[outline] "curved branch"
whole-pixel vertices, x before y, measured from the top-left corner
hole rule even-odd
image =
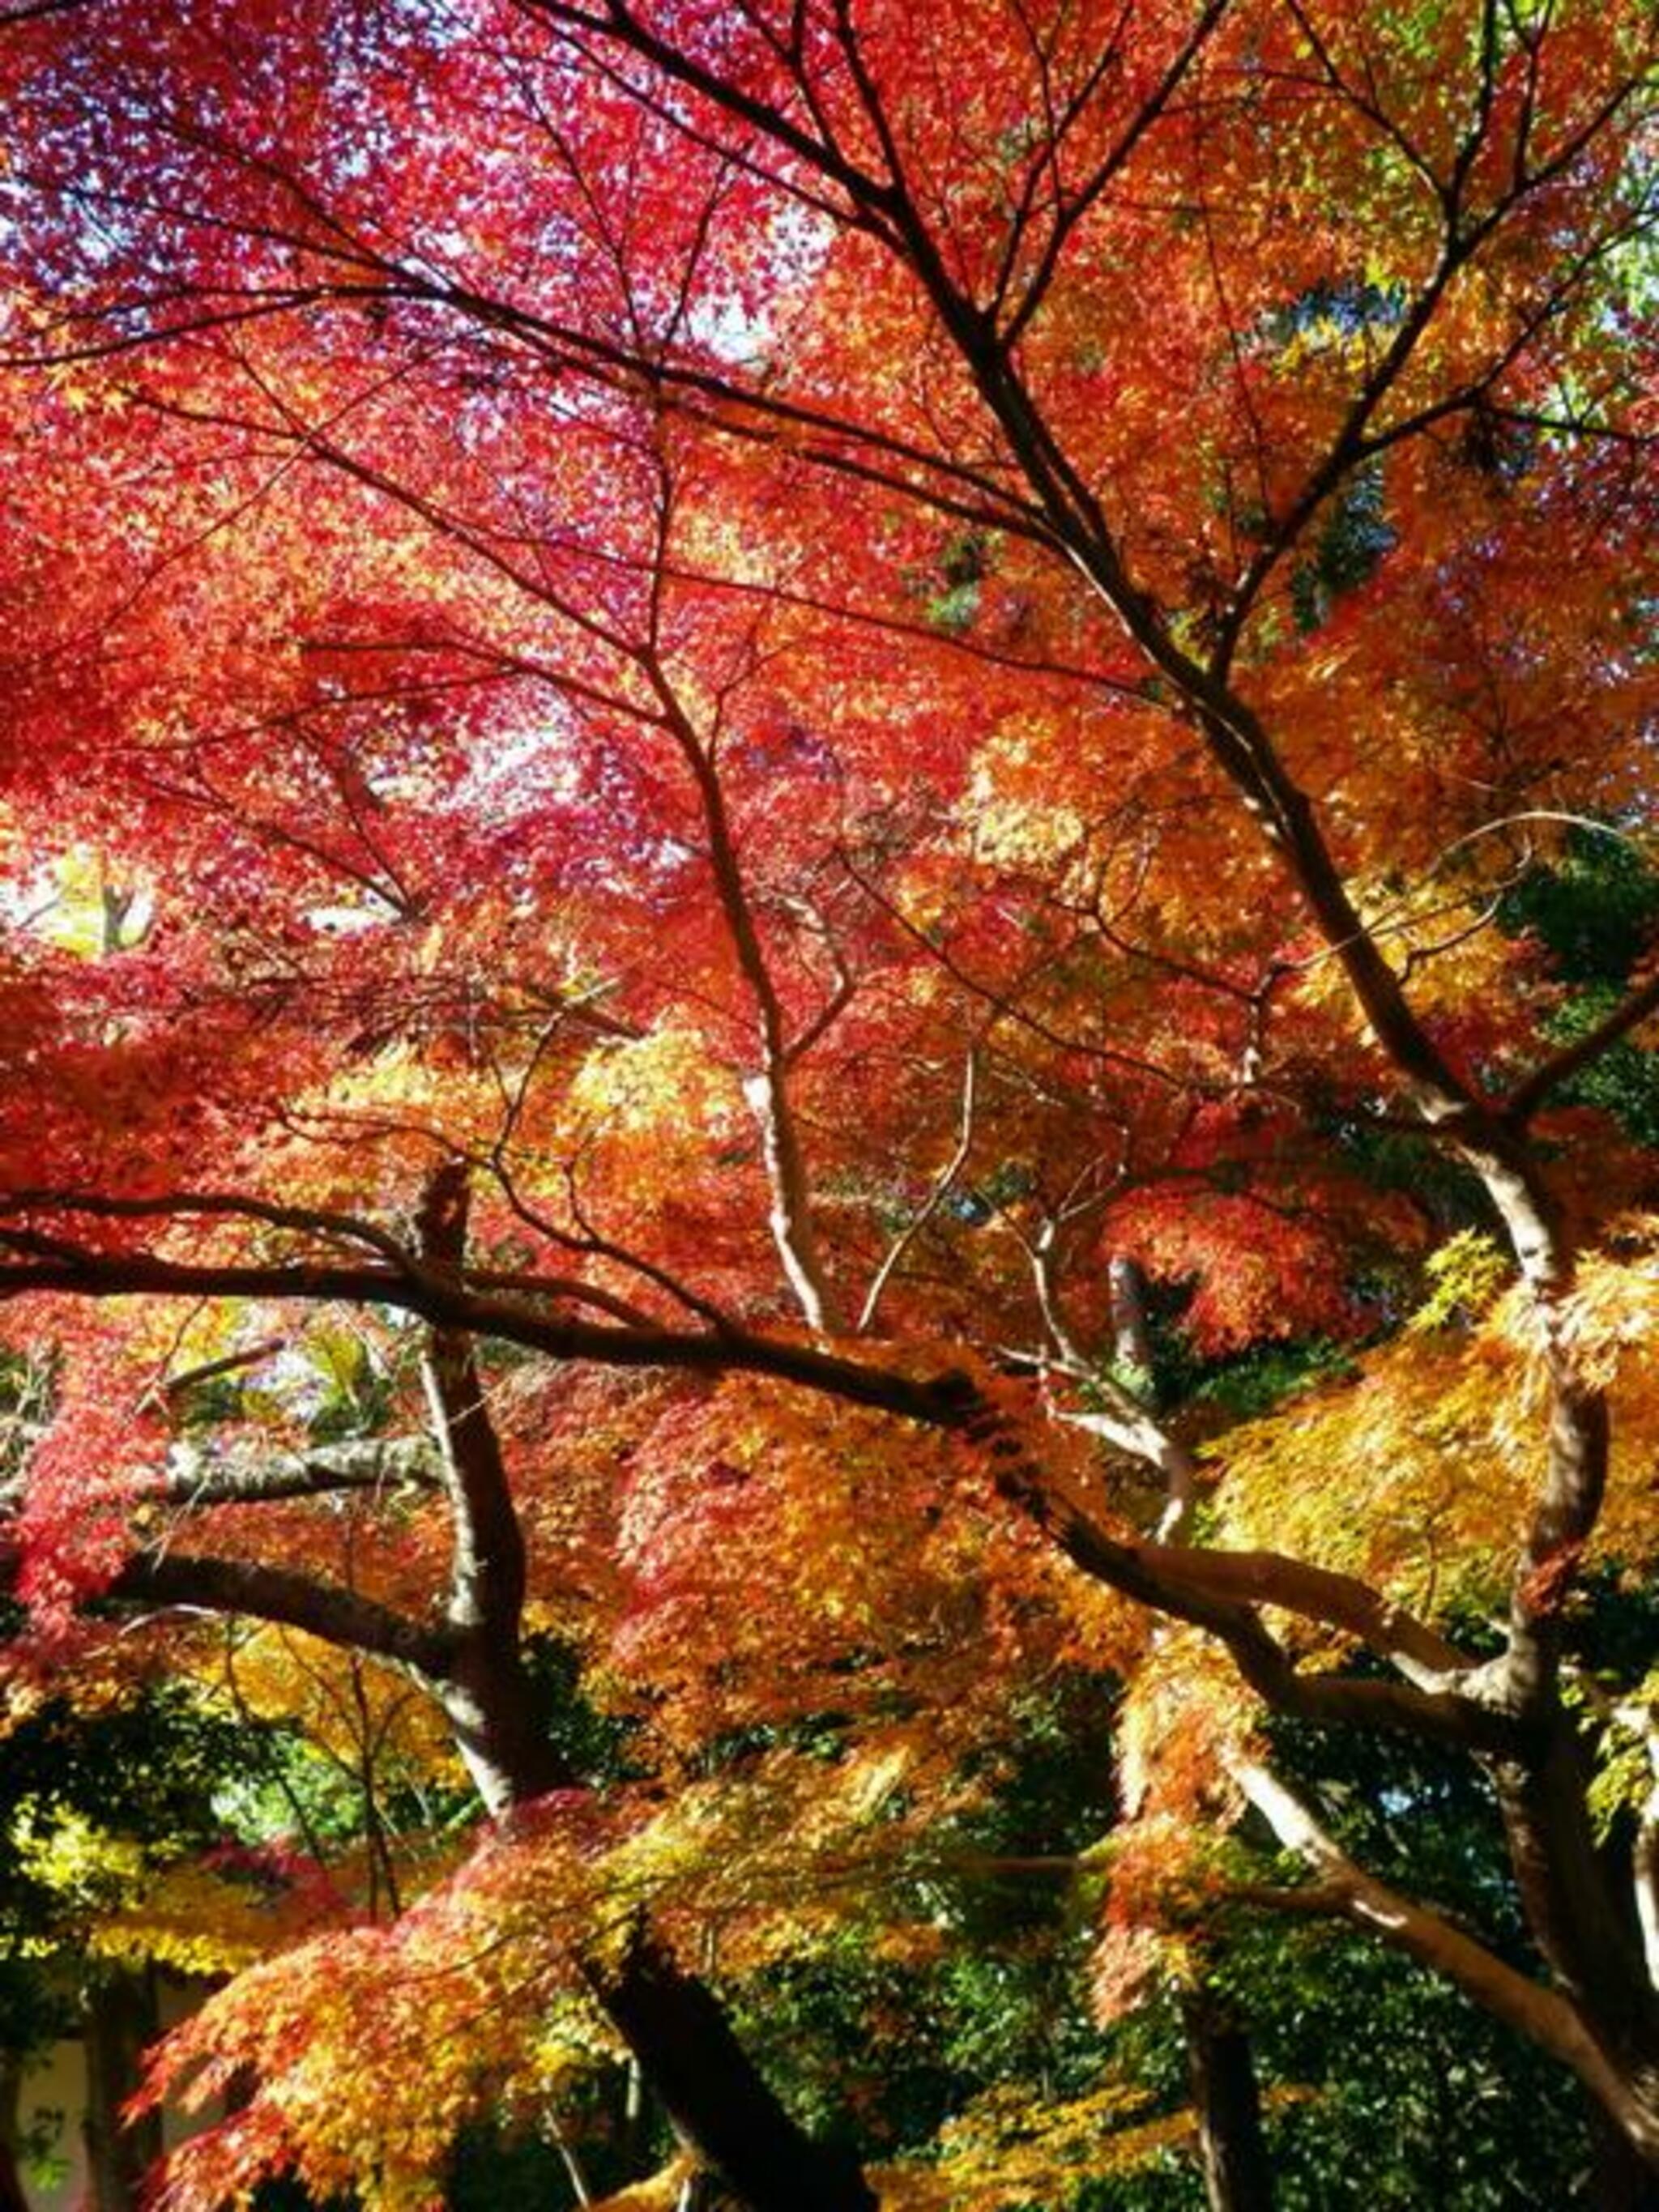
[[[411,1668],[434,1682],[442,1681],[453,1658],[453,1637],[445,1629],[423,1626],[393,1609],[343,1587],[319,1582],[298,1571],[260,1563],[171,1552],[136,1554],[99,1595],[107,1600],[225,1614],[242,1614],[303,1631],[327,1643]],[[14,1579],[16,1560],[0,1552],[0,1588]]]
[[[966,1378],[951,1372],[930,1381],[734,1327],[700,1331],[611,1326],[546,1315],[525,1304],[440,1279],[412,1264],[397,1268],[310,1261],[260,1263],[176,1261],[148,1252],[100,1251],[21,1231],[0,1229],[0,1250],[17,1256],[0,1259],[0,1301],[28,1294],[57,1293],[106,1297],[132,1295],[216,1297],[387,1305],[442,1326],[517,1344],[557,1358],[631,1369],[659,1367],[704,1374],[757,1372],[933,1425],[959,1426]]]
[[[1044,1527],[1082,1571],[1131,1598],[1218,1635],[1253,1686],[1277,1709],[1319,1720],[1395,1726],[1465,1747],[1513,1752],[1512,1723],[1498,1708],[1455,1686],[1467,1662],[1455,1648],[1362,1583],[1270,1553],[1226,1553],[1115,1538],[1060,1496],[966,1373],[951,1369],[924,1377],[798,1343],[732,1328],[707,1332],[616,1328],[557,1318],[479,1293],[437,1273],[307,1263],[267,1266],[181,1262],[148,1255],[56,1251],[50,1257],[0,1261],[0,1297],[46,1290],[86,1295],[221,1295],[394,1305],[442,1329],[495,1337],[560,1358],[627,1368],[659,1367],[698,1374],[761,1374],[930,1427],[965,1433],[987,1449],[997,1487],[1011,1504]],[[1357,1681],[1298,1672],[1253,1608],[1268,1603],[1362,1638],[1417,1680],[1413,1682]]]
[[[1316,1872],[1321,1906],[1357,1924],[1453,1982],[1479,2005],[1571,2068],[1650,2159],[1659,2161],[1659,2113],[1614,2069],[1567,1998],[1535,1983],[1452,1924],[1363,1870],[1346,1855],[1298,1797],[1279,1778],[1256,1762],[1240,1759],[1231,1767],[1236,1780],[1284,1847],[1303,1859]],[[1257,1902],[1275,1902],[1270,1893],[1258,1893]],[[1302,1910],[1300,1892],[1285,1893]]]
[[[965,1057],[958,1141],[950,1158],[936,1177],[925,1199],[890,1243],[870,1283],[854,1333],[861,1336],[870,1333],[887,1286],[913,1242],[936,1214],[965,1164],[973,1143],[977,1079],[977,1048],[970,1046]]]

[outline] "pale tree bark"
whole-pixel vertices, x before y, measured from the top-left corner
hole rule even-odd
[[[1299,1856],[1316,1875],[1314,1892],[1301,1893],[1297,1910],[1317,1902],[1447,1978],[1489,2012],[1571,2068],[1646,2165],[1659,2165],[1659,2102],[1651,2082],[1618,2063],[1580,2015],[1579,2007],[1563,1991],[1547,1988],[1511,1967],[1456,1927],[1361,1869],[1341,1850],[1303,1801],[1279,1778],[1254,1760],[1240,1758],[1232,1764],[1236,1780],[1284,1847]]]
[[[696,790],[708,844],[708,861],[720,910],[739,973],[753,1005],[756,1024],[756,1060],[742,1079],[743,1092],[759,1133],[769,1197],[769,1224],[783,1274],[803,1318],[816,1335],[840,1334],[843,1319],[817,1234],[806,1157],[792,1091],[791,1075],[806,1045],[827,1027],[838,1000],[801,1036],[791,1036],[786,1010],[757,917],[711,737],[702,734],[685,708],[659,655],[653,618],[653,638],[642,659],[642,668]],[[672,489],[664,471],[661,496],[662,559],[666,560],[672,513]]]
[[[964,1058],[958,1139],[950,1158],[934,1180],[926,1197],[891,1242],[873,1273],[859,1314],[856,1333],[862,1335],[874,1328],[883,1298],[911,1246],[939,1212],[966,1166],[974,1142],[978,1085],[978,1060],[976,1048],[970,1047]]]

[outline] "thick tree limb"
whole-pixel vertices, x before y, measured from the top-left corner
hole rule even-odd
[[[1541,1064],[1513,1089],[1503,1109],[1504,1118],[1519,1127],[1539,1109],[1549,1095],[1595,1062],[1659,1008],[1659,975],[1656,975],[1632,992],[1601,1021]]]
[[[258,1563],[167,1551],[135,1554],[99,1595],[112,1601],[224,1613],[240,1613],[301,1630],[330,1644],[410,1668],[435,1682],[442,1680],[453,1658],[454,1638],[443,1628],[426,1626],[364,1595],[291,1570]],[[0,1553],[0,1586],[10,1580]]]
[[[1338,1607],[1352,1619],[1387,1611],[1382,1601],[1338,1576],[1325,1588],[1322,1572],[1269,1554],[1228,1554],[1118,1539],[1099,1527],[1085,1511],[1056,1492],[993,1410],[982,1407],[964,1425],[988,1446],[998,1489],[1042,1527],[1083,1572],[1159,1613],[1206,1631],[1221,1641],[1247,1681],[1274,1711],[1322,1723],[1389,1728],[1471,1752],[1515,1753],[1516,1729],[1508,1715],[1454,1686],[1437,1690],[1391,1680],[1353,1680],[1326,1674],[1300,1672],[1242,1593],[1267,1602],[1272,1562],[1284,1567],[1281,1586],[1293,1610],[1308,1612],[1316,1599]],[[1430,1632],[1395,1627],[1391,1635],[1426,1651]],[[1214,1564],[1231,1559],[1247,1562],[1240,1570]]]
[[[1659,2163],[1659,2105],[1642,2097],[1608,2059],[1569,2000],[1522,1974],[1453,1924],[1364,1872],[1342,1851],[1306,1806],[1283,1782],[1255,1761],[1238,1759],[1231,1770],[1249,1802],[1266,1820],[1282,1845],[1304,1860],[1317,1876],[1317,1893],[1323,1905],[1446,1977],[1486,2010],[1571,2068],[1649,2159]]]
[[[1325,1720],[1359,1719],[1493,1752],[1512,1747],[1507,1723],[1490,1705],[1456,1692],[1463,1655],[1362,1583],[1274,1553],[1218,1553],[1119,1539],[1054,1495],[1022,1446],[1002,1428],[966,1374],[950,1370],[925,1379],[807,1346],[738,1331],[634,1330],[556,1318],[472,1291],[424,1267],[415,1273],[303,1261],[269,1266],[173,1261],[152,1255],[56,1249],[52,1257],[0,1262],[0,1296],[48,1289],[112,1297],[139,1291],[388,1304],[421,1316],[437,1328],[513,1341],[562,1359],[709,1374],[761,1373],[923,1425],[975,1434],[991,1448],[998,1483],[1013,1504],[1048,1527],[1082,1571],[1131,1597],[1222,1636],[1256,1688],[1278,1709]],[[1419,1686],[1299,1674],[1252,1610],[1267,1603],[1364,1638],[1387,1657],[1416,1672]]]
[[[264,1263],[176,1261],[149,1253],[95,1250],[16,1230],[0,1230],[0,1253],[9,1249],[17,1257],[0,1260],[0,1299],[37,1292],[62,1292],[106,1297],[128,1295],[210,1296],[386,1305],[415,1314],[434,1324],[519,1344],[556,1358],[634,1369],[665,1367],[701,1373],[750,1372],[771,1375],[860,1403],[934,1423],[949,1415],[954,1386],[924,1382],[830,1352],[732,1328],[703,1331],[626,1328],[559,1318],[520,1303],[434,1279],[419,1269],[303,1260]]]
[[[143,1492],[143,1497],[172,1505],[200,1508],[257,1504],[357,1491],[379,1491],[408,1486],[429,1490],[437,1485],[432,1445],[424,1438],[401,1438],[319,1448],[305,1455],[281,1455],[247,1463],[239,1458],[211,1459],[182,1454],[162,1483]]]

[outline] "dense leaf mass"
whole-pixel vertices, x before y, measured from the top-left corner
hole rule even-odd
[[[1638,2203],[1659,2163],[1659,1723],[1650,1626],[1659,1455],[1659,860],[1650,739],[1659,724],[1659,31],[1650,0],[132,0],[0,9],[0,1589],[19,1941],[226,1978],[155,2056],[145,2097],[187,2091],[213,2121],[153,2181],[174,2212],[293,2190],[395,2211],[521,2187],[647,2207],[705,2188],[761,2212],[1162,2203],[1309,2204],[1346,2159],[1385,2203],[1518,2208],[1539,2172],[1562,2203]],[[1441,2123],[1454,2085],[1478,2117],[1455,2153]],[[100,1805],[76,1796],[89,1759],[120,1766]]]

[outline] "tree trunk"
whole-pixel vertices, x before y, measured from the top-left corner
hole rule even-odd
[[[1114,1364],[1121,1376],[1137,1378],[1149,1404],[1155,1399],[1152,1346],[1146,1316],[1145,1278],[1136,1261],[1119,1254],[1108,1262]]]
[[[1589,1762],[1572,1721],[1552,1696],[1554,1709],[1537,1729],[1526,1762],[1490,1762],[1521,1900],[1534,1941],[1590,2038],[1604,2071],[1605,2087],[1579,2069],[1626,2144],[1631,2158],[1651,2177],[1659,2174],[1659,1998],[1651,1982],[1636,1887],[1628,1862],[1617,1880],[1616,1862],[1597,1844],[1589,1809]],[[1626,2197],[1607,2195],[1607,2205],[1623,2204]],[[1638,2195],[1627,2198],[1633,2206],[1650,2201]]]
[[[29,2212],[17,2163],[20,2136],[19,2105],[22,2078],[21,2060],[14,2053],[0,2052],[0,2212]]]
[[[682,2136],[719,2171],[740,2201],[756,2212],[876,2212],[877,2198],[859,2172],[856,2159],[812,2142],[783,2110],[743,2050],[715,1997],[646,1938],[635,1943],[618,1972],[590,1974],[591,1984],[611,2021],[625,2038]]]
[[[1659,2212],[1659,2173],[1645,2160],[1626,2135],[1600,2106],[1591,2105],[1593,2202],[1598,2212]]]
[[[154,1973],[116,1968],[101,1974],[90,1990],[84,2041],[88,2089],[84,2124],[88,2169],[88,2201],[93,2212],[136,2212],[141,2203],[143,2177],[162,2152],[160,2114],[152,2112],[130,2124],[123,2120],[123,2108],[140,2083],[144,2052],[161,2032]]]
[[[1198,2130],[1198,2147],[1210,2212],[1272,2212],[1273,2196],[1271,2166],[1262,2128],[1259,2091],[1249,2038],[1210,1990],[1200,1987],[1184,2000],[1182,2007],[1189,2080]]]
[[[585,1963],[584,1976],[598,2002],[628,2046],[683,2140],[719,2172],[736,2199],[752,2212],[876,2212],[877,2201],[852,2157],[819,2146],[790,2118],[738,2041],[714,1995],[641,1933],[617,1967]],[[571,1777],[536,1724],[535,1693],[517,1654],[478,1648],[463,1684],[449,1686],[458,1741],[490,1811],[496,1818],[571,1782]]]
[[[448,1620],[458,1643],[442,1678],[435,1683],[459,1753],[491,1817],[499,1820],[554,1791],[582,1788],[581,1778],[550,1741],[536,1688],[524,1662],[521,1639],[526,1565],[523,1535],[472,1347],[465,1338],[435,1331],[425,1370],[436,1433],[443,1447],[455,1531]],[[792,2119],[739,2044],[716,1996],[640,1930],[618,1966],[589,1958],[580,1962],[587,1985],[639,2064],[682,2139],[717,2171],[749,2212],[876,2212],[876,2201],[853,2159],[816,2144]],[[465,1175],[452,1168],[432,1178],[423,1226],[423,1252],[455,1267],[465,1239]]]

